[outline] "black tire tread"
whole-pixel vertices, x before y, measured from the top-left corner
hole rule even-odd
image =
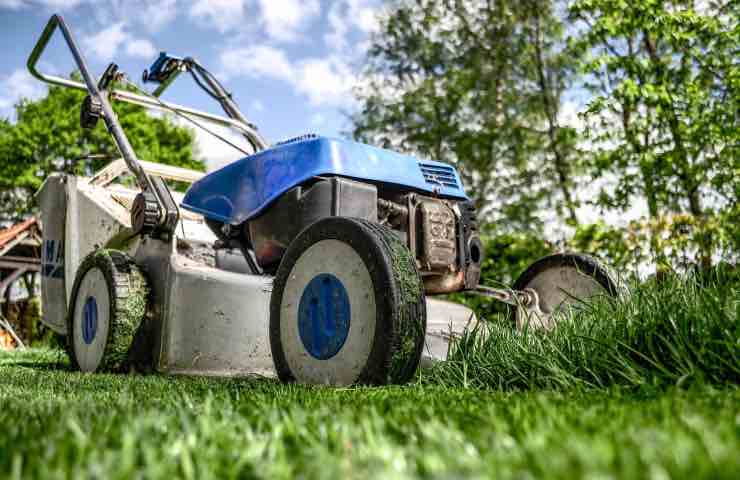
[[[575,267],[586,274],[595,278],[600,285],[612,296],[616,296],[620,293],[620,288],[619,284],[610,270],[601,262],[593,256],[585,254],[573,252],[565,252],[552,254],[539,259],[527,267],[527,269],[517,278],[512,287],[515,290],[522,290],[537,275],[543,271],[554,266],[563,266],[567,265]]]
[[[360,219],[356,219],[360,224],[374,233],[384,246],[385,252],[391,252],[390,261],[393,268],[395,277],[401,281],[398,286],[400,299],[397,304],[399,308],[398,321],[394,328],[395,332],[393,337],[394,353],[390,367],[390,383],[406,383],[412,378],[417,369],[423,351],[426,328],[426,307],[423,283],[414,258],[411,252],[390,229],[379,224]],[[402,277],[407,277],[405,282]]]

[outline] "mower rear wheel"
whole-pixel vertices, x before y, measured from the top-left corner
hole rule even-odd
[[[316,222],[302,231],[289,247],[279,266],[273,285],[270,314],[270,340],[273,359],[279,378],[286,382],[338,385],[404,383],[414,375],[420,360],[426,327],[426,308],[423,286],[412,254],[390,229],[364,220],[342,217],[329,217]]]
[[[68,333],[67,350],[73,368],[86,372],[107,371],[120,371],[128,364],[129,354],[135,334],[146,314],[147,298],[148,291],[145,278],[132,259],[123,252],[102,249],[89,254],[82,262],[77,272],[73,288],[67,320]]]
[[[537,294],[540,312],[532,315],[523,307],[512,308],[517,329],[521,330],[530,327],[551,329],[557,324],[558,316],[564,314],[569,310],[581,308],[600,298],[618,296],[618,282],[606,266],[593,257],[587,255],[574,253],[558,253],[541,258],[529,266],[515,281],[512,288],[521,291],[527,289],[533,290]]]

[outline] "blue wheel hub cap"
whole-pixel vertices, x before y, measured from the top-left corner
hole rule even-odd
[[[336,355],[340,350],[346,341],[350,326],[350,305],[347,292],[341,281],[333,275],[327,273],[323,273],[314,277],[305,288],[301,296],[298,313],[298,320],[299,334],[305,348],[315,359],[326,360]]]
[[[82,333],[83,339],[86,344],[91,344],[95,338],[98,325],[98,312],[97,303],[94,297],[90,296],[86,300],[83,311],[84,316],[82,326]]]

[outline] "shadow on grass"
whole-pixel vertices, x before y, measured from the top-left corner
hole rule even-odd
[[[69,364],[69,363],[61,361],[19,361],[17,362],[8,362],[3,366],[28,368],[40,371],[49,372],[57,371],[64,372],[72,372],[73,370]]]

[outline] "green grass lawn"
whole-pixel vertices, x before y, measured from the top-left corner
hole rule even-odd
[[[513,334],[504,319],[464,339],[451,361],[421,373],[412,384],[400,387],[340,389],[285,385],[266,379],[229,380],[145,375],[85,374],[69,371],[60,350],[38,350],[0,354],[0,477],[73,478],[418,478],[692,478],[740,478],[740,294],[737,284],[669,283],[639,287],[628,300],[599,305],[567,320],[554,331]]]
[[[0,355],[0,476],[51,478],[87,477],[110,478],[283,478],[416,477],[439,478],[487,477],[506,478],[740,478],[740,390],[733,387],[696,386],[689,389],[578,389],[507,393],[474,389],[416,385],[402,387],[338,389],[282,385],[269,380],[227,380],[135,375],[83,374],[58,369],[59,352],[40,350]]]

